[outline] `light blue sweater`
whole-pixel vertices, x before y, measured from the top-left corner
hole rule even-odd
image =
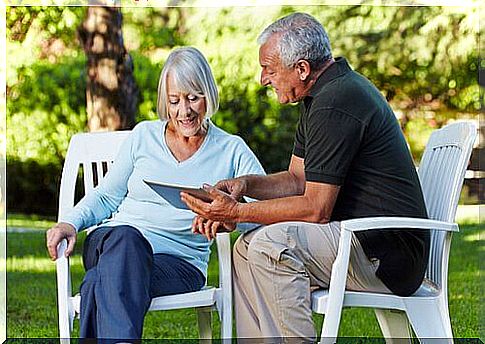
[[[198,151],[185,161],[179,163],[171,153],[166,143],[164,134],[167,121],[144,121],[137,125],[123,144],[113,165],[101,185],[87,195],[64,217],[59,220],[72,224],[78,231],[100,223],[104,226],[129,225],[138,229],[152,246],[153,252],[170,254],[186,260],[198,268],[206,275],[211,243],[204,236],[191,233],[191,224],[195,214],[189,210],[177,209],[167,202],[144,183],[142,179],[199,187],[206,183],[213,185],[221,179],[232,178],[247,174],[264,174],[264,170],[256,157],[240,137],[226,133],[209,121],[207,135]],[[257,224],[243,224],[238,226],[239,231],[246,231],[255,228]]]

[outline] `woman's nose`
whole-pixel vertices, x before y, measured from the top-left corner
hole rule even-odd
[[[180,114],[186,116],[184,115],[189,115],[191,113],[192,109],[191,109],[189,101],[185,100],[182,100],[180,103],[180,111],[179,109]]]

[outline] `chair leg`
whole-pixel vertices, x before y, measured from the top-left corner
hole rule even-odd
[[[211,340],[212,338],[212,307],[201,307],[197,308],[197,316],[199,332],[199,338],[202,339],[207,340]]]
[[[453,338],[448,310],[443,300],[431,300],[427,302],[421,302],[418,304],[406,303],[406,312],[416,336],[422,344],[430,344],[437,343],[437,338],[439,338],[439,343],[453,343]]]
[[[230,304],[227,305],[225,304],[222,310],[221,319],[221,337],[222,343],[231,343],[232,341],[232,305]]]
[[[59,311],[59,332],[60,338],[64,338],[69,339],[70,337],[72,325],[72,320],[67,312],[65,312]]]
[[[395,310],[379,309],[374,309],[375,313],[380,326],[382,332],[387,344],[410,344],[412,336],[408,319],[405,312]]]
[[[59,335],[62,344],[70,344],[71,332],[73,328],[74,314],[71,314],[71,310],[70,303],[71,302],[68,297],[60,297],[59,300],[58,314],[59,328]]]

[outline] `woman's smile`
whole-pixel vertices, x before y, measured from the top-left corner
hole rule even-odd
[[[181,120],[179,119],[178,121],[182,126],[186,128],[190,128],[194,126],[195,122],[196,122],[197,116],[193,116],[193,117],[186,118]]]

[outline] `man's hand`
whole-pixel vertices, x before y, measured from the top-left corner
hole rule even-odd
[[[63,239],[67,239],[68,244],[67,248],[65,252],[65,257],[68,257],[73,251],[75,245],[76,239],[77,234],[75,229],[71,224],[61,222],[57,224],[46,232],[46,245],[50,256],[52,260],[57,260],[57,246]]]
[[[194,219],[192,225],[192,232],[204,235],[209,240],[215,239],[217,232],[232,232],[236,227],[236,223],[232,223],[216,221],[208,220],[198,214]]]
[[[215,184],[215,188],[227,193],[232,197],[237,200],[241,200],[242,196],[246,195],[247,189],[247,180],[242,177],[239,178],[222,180]]]
[[[209,220],[229,223],[233,223],[237,222],[239,203],[230,195],[209,185],[204,185],[204,189],[212,196],[213,200],[209,203],[203,201],[184,192],[181,192],[181,199],[190,209],[204,218]]]

